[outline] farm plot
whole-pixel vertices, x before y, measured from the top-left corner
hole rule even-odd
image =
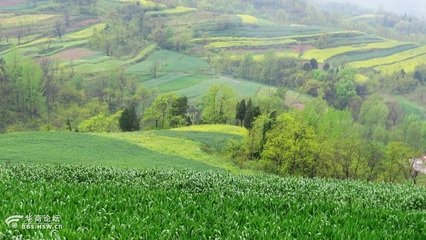
[[[176,155],[165,154],[148,149],[130,142],[95,135],[63,132],[35,132],[33,133],[24,133],[6,134],[0,135],[0,164],[9,161],[13,163],[38,164],[68,164],[81,165],[108,166],[124,168],[165,168],[196,169],[201,170],[216,169],[213,166]]]
[[[406,45],[406,44],[396,41],[390,40],[386,40],[388,41],[376,42],[378,43],[365,44],[349,46],[343,46],[335,48],[319,49],[313,49],[306,52],[303,56],[306,59],[316,58],[318,61],[323,62],[337,55],[343,54],[349,52],[360,51],[364,51],[376,49],[385,49],[394,48],[402,45]]]
[[[387,57],[370,59],[366,61],[361,61],[353,62],[350,64],[352,67],[361,68],[373,68],[381,66],[387,66],[412,59],[415,59],[422,56],[426,54],[426,46],[422,46],[414,49],[412,49],[395,54]]]
[[[95,52],[85,48],[72,48],[74,49],[70,49],[62,51],[52,56],[52,58],[67,61],[71,61],[91,57],[97,53]]]
[[[258,92],[264,85],[259,83],[236,79],[225,77],[216,77],[210,76],[208,79],[196,85],[183,89],[175,91],[176,94],[187,96],[191,101],[195,101],[203,94],[213,85],[222,84],[228,85],[234,89],[236,93],[239,97],[251,97],[255,96]]]
[[[363,182],[298,178],[290,177],[232,175],[228,173],[212,171],[205,172],[166,170],[125,170],[106,168],[62,166],[42,166],[0,165],[1,196],[0,203],[0,218],[5,219],[9,216],[19,214],[25,216],[32,214],[59,215],[63,228],[57,232],[58,238],[75,239],[131,239],[136,236],[148,239],[325,239],[425,239],[426,235],[424,222],[426,217],[426,188],[404,185],[374,184]],[[3,221],[0,225],[0,236],[6,239],[14,239],[16,235],[27,239],[38,239],[49,235],[50,230],[11,230]]]
[[[259,20],[255,17],[250,15],[238,15],[236,16],[240,17],[243,23],[244,24],[253,25],[257,25],[258,21]]]
[[[313,34],[318,34],[322,33],[327,32],[327,29],[321,27],[309,26],[301,26],[267,25],[261,26],[241,26],[225,30],[217,30],[208,32],[210,36],[215,37],[249,37],[268,38],[288,36],[306,35]]]
[[[117,133],[97,134],[97,135],[108,138],[124,141],[145,148],[157,153],[173,156],[178,156],[182,158],[209,165],[218,169],[223,169],[236,174],[241,173],[254,173],[248,170],[244,171],[223,157],[216,153],[225,147],[227,142],[231,140],[239,141],[243,139],[240,136],[236,136],[231,134],[217,133],[210,134],[210,132],[195,132],[181,131],[159,130],[157,131],[151,131],[136,133]],[[205,151],[208,147],[210,151]],[[213,142],[208,142],[210,140]]]
[[[183,54],[165,50],[161,50],[152,54],[144,61],[133,65],[128,68],[127,71],[130,74],[139,76],[141,80],[150,80],[154,78],[152,72],[154,67],[158,68],[156,69],[158,77],[170,74],[176,75],[174,74],[184,73],[195,74],[195,73],[207,70],[209,67],[206,62],[199,58],[190,56]]]
[[[170,74],[171,75],[166,75],[162,77],[144,82],[144,86],[157,89],[158,91],[163,93],[175,91],[191,87],[205,81],[209,80],[208,76],[199,75],[177,74],[172,75]]]
[[[1,15],[0,16],[0,21],[3,27],[7,28],[22,27],[29,25],[41,25],[45,23],[53,20],[59,16],[55,14],[27,14],[23,15],[11,14],[3,14]]]
[[[399,71],[403,70],[407,72],[414,72],[417,67],[426,63],[426,53],[424,54],[413,58],[409,58],[405,60],[391,64],[383,65],[375,67],[377,69],[386,74],[391,74],[395,72],[399,72]]]
[[[399,53],[410,49],[416,48],[419,46],[415,44],[404,44],[406,45],[402,45],[391,48],[379,49],[372,49],[357,51],[348,52],[336,55],[328,59],[327,61],[334,63],[339,63],[339,64],[357,61],[361,61],[380,57],[384,57]]]
[[[154,11],[147,13],[150,15],[179,15],[188,13],[193,12],[194,12],[198,9],[193,8],[178,6],[179,7],[166,9],[159,11]]]

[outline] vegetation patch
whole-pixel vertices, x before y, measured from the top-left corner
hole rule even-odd
[[[259,20],[255,17],[250,15],[238,15],[238,17],[240,17],[243,23],[244,24],[253,25],[257,25],[258,21]]]
[[[35,132],[31,133],[20,133],[0,135],[0,151],[2,154],[0,157],[0,163],[10,162],[14,163],[37,164],[60,164],[106,166],[125,168],[165,168],[194,169],[201,170],[214,169],[214,167],[201,162],[182,157],[178,155],[163,154],[135,144],[118,139],[109,138],[87,134],[78,133],[56,132]]]
[[[130,239],[135,236],[158,239],[240,238],[261,239],[306,239],[313,238],[338,239],[426,239],[424,225],[426,200],[426,192],[424,188],[405,185],[377,185],[363,182],[266,176],[238,176],[212,171],[203,173],[190,171],[160,170],[145,171],[87,167],[0,165],[0,182],[3,186],[0,190],[0,218],[5,219],[13,214],[27,215],[37,213],[59,215],[64,228],[58,231],[59,237],[70,239],[93,238],[119,238]],[[26,238],[37,238],[50,235],[48,230],[22,230],[8,231],[6,223],[0,223],[0,236],[7,239],[20,235]]]
[[[389,40],[385,41],[368,44],[364,44],[349,46],[344,46],[335,48],[317,49],[313,49],[306,52],[303,56],[306,59],[316,58],[319,61],[323,62],[337,55],[343,54],[348,52],[361,51],[367,51],[377,49],[385,49],[394,48],[405,44],[402,43],[397,41],[391,40]]]
[[[340,54],[339,54],[328,59],[327,61],[340,64],[357,61],[361,61],[370,59],[374,58],[383,57],[389,56],[404,51],[418,47],[418,45],[412,44],[405,44],[407,45],[402,45],[391,48],[379,49],[372,49],[357,51],[348,52]]]

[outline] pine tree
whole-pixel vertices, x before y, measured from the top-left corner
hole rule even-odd
[[[246,110],[246,104],[244,98],[241,102],[237,103],[236,112],[236,119],[240,121],[240,126],[244,125],[243,124],[244,118],[245,118]]]
[[[139,119],[136,112],[135,106],[132,106],[128,108],[126,107],[123,111],[120,117],[119,122],[120,129],[125,132],[136,131],[140,130]]]
[[[247,105],[246,104],[246,109],[244,119],[244,127],[248,129],[251,129],[253,124],[254,119],[253,110],[254,110],[253,107],[252,101],[253,100],[249,99]]]

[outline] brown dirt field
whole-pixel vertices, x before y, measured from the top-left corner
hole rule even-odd
[[[24,0],[1,0],[0,3],[0,7],[8,7],[13,6],[24,3]]]
[[[98,19],[88,19],[86,20],[85,20],[78,22],[75,23],[71,26],[77,28],[86,27],[93,24],[99,23],[101,21]]]
[[[54,55],[53,57],[56,58],[64,60],[75,60],[87,57],[93,56],[96,53],[88,49],[82,48],[73,48],[75,49],[71,49],[65,50]]]

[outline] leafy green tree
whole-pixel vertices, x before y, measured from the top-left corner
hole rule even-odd
[[[252,80],[254,77],[254,68],[255,62],[252,54],[246,54],[241,61],[240,64],[239,72],[241,77],[245,79]]]
[[[105,113],[101,113],[91,118],[84,121],[79,124],[78,128],[80,132],[116,132],[120,131],[119,120],[122,115],[122,111],[118,111],[117,113],[110,115],[109,115]]]
[[[236,95],[234,91],[230,86],[226,85],[215,85],[210,87],[206,94],[202,98],[202,104],[203,110],[202,112],[203,122],[208,123],[225,123],[230,120],[234,118],[235,114],[235,109]]]
[[[356,86],[353,79],[344,77],[337,82],[336,87],[336,93],[338,104],[338,106],[342,108],[346,108],[349,104],[351,99],[357,95],[356,90]]]
[[[371,137],[375,128],[378,126],[386,126],[387,118],[388,120],[389,111],[388,106],[384,103],[378,98],[374,97],[372,97],[364,102],[361,108],[359,116],[359,122],[367,127],[368,130],[367,137]]]
[[[411,175],[411,159],[417,156],[418,152],[417,152],[406,144],[402,142],[390,142],[386,147],[384,167],[384,172],[383,176],[385,181],[394,183],[397,182],[403,182],[406,180],[410,179]]]
[[[267,135],[267,139],[262,156],[263,160],[272,163],[275,169],[277,174],[286,175],[286,174],[312,177],[316,176],[318,165],[320,163],[317,158],[318,147],[319,147],[314,130],[310,127],[297,119],[291,114],[282,114],[277,119],[275,126]]]

